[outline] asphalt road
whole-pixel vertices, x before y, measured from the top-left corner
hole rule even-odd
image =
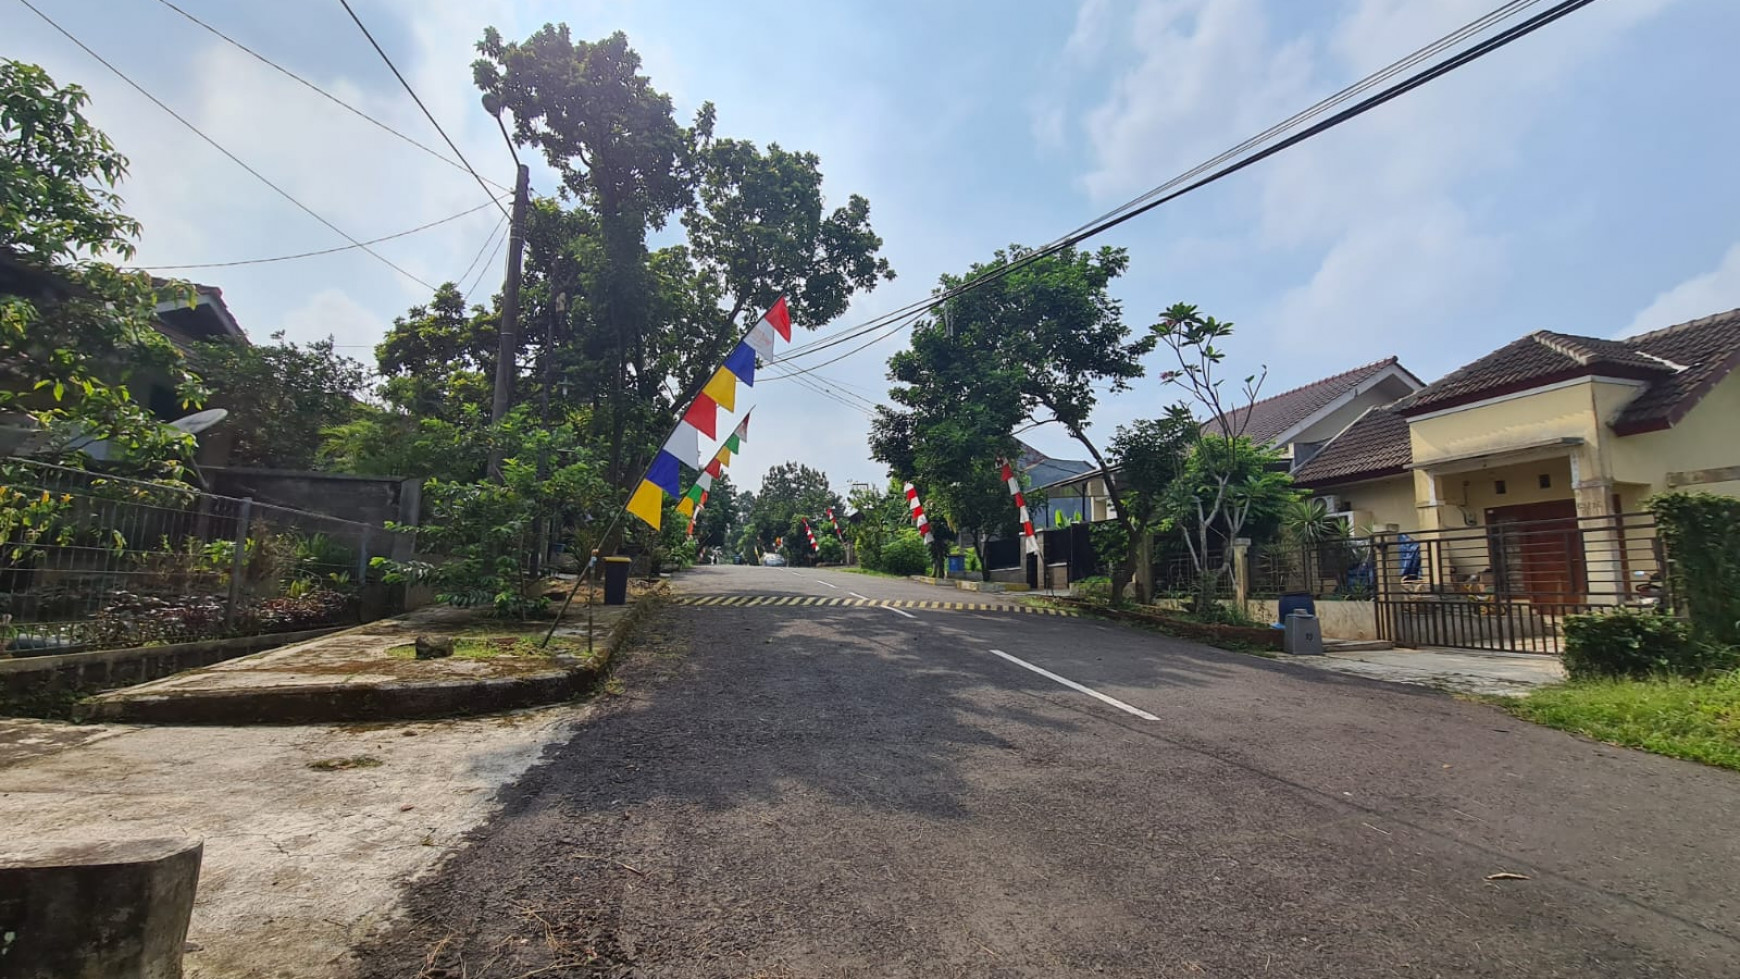
[[[410,893],[410,921],[364,951],[369,976],[723,976],[1732,977],[1740,973],[1740,776],[1572,738],[1445,695],[1309,670],[1084,619],[982,611],[785,605],[670,608],[622,669],[626,692],[505,795],[506,807],[470,848]],[[686,592],[997,602],[995,598],[837,572],[702,567],[681,579]]]

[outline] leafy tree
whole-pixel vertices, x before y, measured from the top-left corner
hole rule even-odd
[[[728,530],[741,521],[740,505],[737,491],[727,475],[722,473],[713,483],[708,492],[707,502],[696,518],[695,539],[701,547],[726,547]]]
[[[872,454],[896,467],[905,462],[927,476],[925,492],[959,529],[976,530],[1014,512],[1004,486],[1000,506],[994,493],[997,455],[1014,455],[1013,429],[1024,419],[1035,425],[1059,423],[1100,465],[1127,536],[1133,542],[1140,531],[1123,502],[1119,478],[1087,431],[1100,386],[1117,393],[1144,374],[1140,359],[1158,342],[1152,337],[1131,338],[1117,302],[1109,296],[1109,284],[1128,267],[1126,252],[1108,247],[1093,253],[1069,249],[1011,268],[1027,251],[1012,246],[960,276],[942,276],[942,291],[977,282],[977,287],[946,301],[940,315],[915,328],[911,348],[890,358],[890,376],[900,384],[890,395],[911,416],[903,421],[888,411],[873,425]]]
[[[337,353],[330,338],[303,346],[283,341],[283,333],[277,333],[271,344],[256,346],[230,342],[200,343],[193,356],[203,381],[213,391],[206,405],[228,409],[233,440],[231,462],[242,465],[295,469],[314,468],[326,428],[348,422],[360,408],[357,399],[367,380],[362,364]]]
[[[841,508],[841,501],[829,487],[826,473],[794,462],[773,466],[763,478],[760,492],[756,493],[745,518],[747,543],[765,550],[772,550],[775,539],[784,538],[787,557],[795,562],[812,563],[814,555],[802,530],[802,519],[819,518],[828,507]]]
[[[1135,553],[1130,554],[1128,535],[1113,548],[1117,563],[1131,563],[1139,601],[1149,599],[1154,595],[1152,542],[1153,534],[1162,529],[1166,497],[1183,472],[1199,435],[1198,425],[1186,406],[1176,405],[1159,419],[1139,420],[1118,428],[1109,446],[1109,458],[1118,471],[1123,494],[1120,504],[1128,510],[1130,522],[1138,528]]]
[[[147,273],[121,271],[111,261],[131,259],[141,226],[122,211],[116,188],[127,171],[127,160],[82,114],[89,95],[77,86],[58,86],[40,67],[0,58],[0,381],[0,414],[21,413],[49,432],[50,445],[101,438],[123,447],[130,462],[169,475],[178,474],[194,449],[193,438],[164,425],[133,397],[129,383],[159,381],[176,390],[182,406],[194,405],[202,394],[176,349],[154,327],[160,301],[192,302],[195,294],[185,283],[154,283]]]
[[[1275,527],[1292,492],[1290,477],[1278,470],[1281,457],[1272,447],[1254,445],[1244,434],[1267,370],[1245,376],[1237,392],[1227,391],[1221,371],[1226,352],[1215,344],[1233,335],[1233,323],[1202,314],[1193,304],[1174,304],[1150,330],[1150,336],[1169,350],[1179,367],[1162,372],[1161,380],[1180,389],[1208,415],[1201,425],[1202,433],[1181,478],[1175,484],[1167,505],[1182,532],[1199,581],[1199,605],[1213,604],[1214,582],[1230,575],[1232,554],[1229,544],[1259,522]]]
[[[375,351],[380,373],[387,378],[383,393],[386,402],[417,416],[459,422],[470,409],[490,407],[499,332],[499,314],[476,305],[468,309],[455,284],[446,282],[439,287],[428,305],[413,306],[405,315],[397,318]]]

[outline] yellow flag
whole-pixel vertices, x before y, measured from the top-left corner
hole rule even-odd
[[[677,511],[685,516],[693,516],[694,512],[694,502],[693,498],[685,496],[676,506]]]
[[[732,458],[731,450],[727,447],[721,446],[715,457],[723,465],[728,465]]]
[[[662,489],[652,482],[643,480],[631,498],[627,506],[628,511],[648,524],[656,531],[660,526],[664,494]]]
[[[722,367],[715,372],[702,391],[727,411],[734,411],[735,390],[737,379],[731,372]]]

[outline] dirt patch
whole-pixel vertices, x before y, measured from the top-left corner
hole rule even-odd
[[[380,759],[371,755],[357,755],[349,757],[331,758],[322,759],[308,763],[307,767],[316,771],[340,771],[363,768],[376,768],[384,764]]]

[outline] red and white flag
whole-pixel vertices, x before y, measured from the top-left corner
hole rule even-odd
[[[916,490],[912,483],[906,482],[904,486],[904,491],[912,518],[926,544],[933,543],[933,538],[929,523],[922,506],[919,501]]]
[[[1017,506],[1022,530],[1024,550],[1028,553],[1038,553],[1038,542],[1018,479],[1007,460],[1001,460],[1001,477],[1009,487]]]

